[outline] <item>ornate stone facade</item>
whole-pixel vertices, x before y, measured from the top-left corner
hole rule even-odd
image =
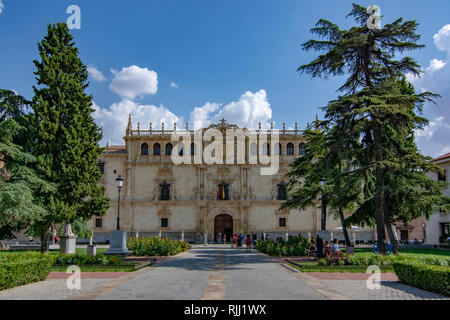
[[[232,229],[221,230],[225,233],[251,233],[260,235],[264,232],[273,236],[284,236],[286,232],[293,234],[316,232],[320,226],[320,208],[312,208],[302,211],[295,210],[285,211],[278,210],[283,201],[279,199],[279,188],[286,182],[285,175],[288,171],[288,165],[300,156],[306,142],[297,126],[294,130],[286,130],[284,124],[279,133],[279,142],[281,146],[278,174],[267,176],[260,175],[261,164],[249,164],[248,157],[251,148],[246,141],[246,161],[242,164],[187,164],[175,165],[166,149],[174,147],[176,142],[171,141],[172,131],[165,130],[163,123],[160,130],[154,130],[151,123],[149,130],[133,129],[130,116],[123,147],[108,147],[101,156],[100,162],[103,167],[104,177],[102,181],[106,188],[106,194],[111,200],[111,206],[105,217],[92,219],[91,225],[99,242],[108,237],[108,233],[114,229],[117,216],[117,189],[115,180],[120,174],[124,180],[121,196],[121,219],[122,229],[128,231],[131,236],[138,231],[141,236],[161,234],[178,239],[184,230],[186,240],[201,242],[206,231],[211,241],[215,237],[214,232],[220,229],[215,218],[220,215],[229,215],[232,220]],[[218,124],[209,127],[223,132],[227,129],[237,129],[237,125],[232,125],[223,120]],[[339,222],[330,216],[327,224],[330,231],[340,226]],[[186,132],[192,133],[186,124]]]

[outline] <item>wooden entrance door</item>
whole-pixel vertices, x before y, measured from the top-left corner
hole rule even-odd
[[[216,240],[219,232],[222,232],[222,238],[225,233],[227,242],[230,242],[233,234],[233,220],[231,216],[226,214],[222,214],[215,217],[214,228],[214,236]]]

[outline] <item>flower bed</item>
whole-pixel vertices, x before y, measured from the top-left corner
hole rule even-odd
[[[305,256],[307,255],[308,243],[307,239],[300,237],[292,237],[286,242],[281,239],[277,242],[272,240],[266,241],[258,241],[255,248],[259,251],[263,253],[267,254],[271,256],[284,257]]]
[[[445,295],[450,296],[450,267],[432,265],[421,262],[394,262],[393,266],[396,274],[401,281],[412,286]]]
[[[134,256],[170,256],[178,254],[191,248],[189,242],[178,240],[172,240],[165,238],[161,239],[155,235],[155,237],[143,238],[133,238],[128,241],[127,246],[128,250],[132,252]]]
[[[2,290],[35,282],[45,280],[51,271],[53,260],[52,258],[46,255],[35,254],[19,255],[11,255],[13,254],[0,257],[0,290]]]

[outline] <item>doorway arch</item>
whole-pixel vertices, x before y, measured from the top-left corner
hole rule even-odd
[[[218,232],[222,233],[222,237],[225,233],[226,237],[226,241],[230,243],[233,233],[233,217],[227,214],[220,214],[215,217],[214,224],[214,239],[217,239]]]

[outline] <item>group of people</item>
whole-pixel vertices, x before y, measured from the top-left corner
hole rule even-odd
[[[243,243],[245,242],[246,248],[246,252],[249,253],[254,245],[256,244],[257,240],[257,236],[255,235],[251,236],[249,233],[245,238],[245,240],[242,234],[237,235],[237,234],[232,235],[231,244],[232,249],[236,249],[236,252],[240,251],[243,247]]]
[[[332,255],[330,254],[340,254],[341,252],[337,239],[334,239],[331,244],[327,241],[324,242],[320,235],[317,235],[317,238],[313,236],[310,240],[310,244],[309,251],[310,255],[313,254],[317,254],[318,259],[319,258],[323,258],[327,256],[327,257]]]

